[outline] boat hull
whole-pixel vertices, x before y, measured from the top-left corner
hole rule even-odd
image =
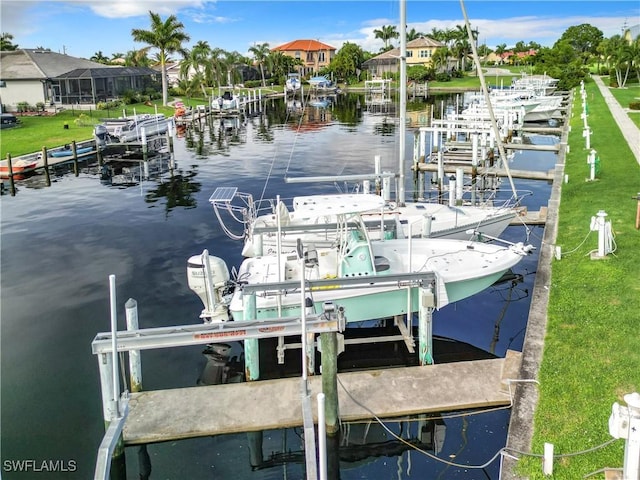
[[[492,285],[508,270],[515,266],[528,251],[520,246],[501,247],[485,243],[435,239],[392,240],[367,242],[352,239],[343,254],[336,254],[335,249],[315,249],[310,257],[318,260],[311,265],[301,267],[296,255],[270,255],[245,259],[238,272],[238,279],[252,285],[267,284],[271,287],[282,282],[300,282],[302,268],[306,280],[341,279],[357,279],[363,281],[356,286],[329,285],[321,288],[313,288],[305,294],[312,298],[314,313],[322,313],[325,302],[332,302],[344,308],[347,323],[382,318],[417,312],[420,306],[420,288],[416,285],[400,285],[397,281],[383,282],[386,276],[407,274],[414,275],[433,273],[436,279],[434,292],[436,308],[470,297]],[[299,291],[277,293],[270,288],[268,293],[258,293],[253,296],[245,295],[239,287],[229,302],[229,310],[234,320],[264,319],[300,315],[301,297]],[[255,317],[250,319],[244,312],[255,297]]]
[[[371,287],[368,292],[355,296],[335,290],[327,290],[323,293],[313,292],[313,313],[307,310],[306,313],[321,314],[324,310],[326,302],[332,302],[344,309],[346,321],[350,323],[392,317],[396,315],[406,315],[408,308],[409,297],[407,290],[410,290],[411,308],[411,313],[419,312],[419,305],[420,293],[417,287],[379,289]],[[275,296],[273,302],[258,301],[255,318],[248,318],[245,314],[245,310],[232,305],[230,312],[234,321],[242,321],[272,319],[283,317],[293,317],[301,315],[300,298],[294,299],[295,295],[290,295],[285,299],[280,308],[276,305]],[[449,303],[458,301],[474,295],[486,289],[499,280],[506,270],[480,278],[458,282],[450,282],[445,285],[447,298]]]

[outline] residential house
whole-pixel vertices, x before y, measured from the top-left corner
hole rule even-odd
[[[640,35],[640,24],[637,24],[633,26],[625,29],[623,34],[623,38],[630,44],[632,44]]]
[[[432,58],[435,52],[446,45],[429,37],[420,37],[410,41],[406,44],[407,56],[407,67],[419,65],[427,67],[432,66]],[[386,74],[398,72],[400,52],[400,48],[394,48],[364,62],[363,67],[369,71],[371,77],[376,78],[382,78]]]
[[[160,75],[152,69],[144,67],[109,66],[88,60],[54,52],[48,50],[23,49],[12,51],[0,51],[0,102],[4,110],[15,111],[20,103],[26,103],[31,106],[41,103],[47,106],[86,108],[94,108],[98,102],[118,98],[127,90],[141,91],[160,82]]]
[[[528,51],[522,52],[506,51],[500,54],[493,52],[488,55],[485,60],[490,63],[497,65],[514,64],[522,63],[528,57],[537,55],[537,51],[533,49],[529,49]]]
[[[279,46],[272,49],[272,51],[281,51],[284,55],[301,60],[302,65],[298,70],[302,77],[316,75],[322,68],[327,67],[335,55],[336,48],[316,40],[306,39],[301,40],[296,40]]]

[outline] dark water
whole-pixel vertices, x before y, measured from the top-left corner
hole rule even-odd
[[[329,184],[285,184],[284,176],[349,174],[373,171],[373,156],[381,155],[384,170],[396,169],[397,133],[391,114],[367,112],[365,97],[349,95],[332,108],[307,114],[302,125],[288,116],[280,100],[266,103],[267,115],[249,119],[241,125],[202,124],[201,133],[191,130],[175,143],[174,170],[169,172],[169,159],[154,161],[151,178],[125,188],[101,183],[99,169],[91,162],[83,164],[77,177],[68,166],[57,169],[49,188],[40,174],[19,183],[16,197],[1,196],[1,445],[2,477],[9,480],[37,478],[92,479],[97,449],[104,433],[97,361],[90,348],[96,333],[110,330],[108,275],[115,274],[120,309],[129,297],[138,300],[140,328],[199,323],[200,301],[186,283],[186,259],[206,248],[232,265],[240,265],[240,245],[222,233],[207,200],[216,186],[235,186],[257,197],[289,196],[336,190]],[[193,478],[304,479],[302,433],[296,429],[263,432],[261,455],[249,447],[255,439],[245,434],[202,438],[126,449],[127,478]],[[434,334],[462,341],[501,357],[508,349],[521,350],[538,255],[532,255],[517,266],[523,282],[502,284],[442,310],[434,315]],[[338,461],[334,457],[333,478],[457,478],[462,479],[499,478],[499,459],[482,469],[459,468],[435,460],[404,445],[375,425],[351,425]],[[389,428],[406,439],[420,439],[422,448],[436,450],[427,440],[435,425],[447,431],[437,457],[450,462],[479,466],[490,460],[505,443],[509,410],[488,413],[389,423]],[[142,358],[144,389],[195,386],[206,362],[200,346],[176,349],[144,351]],[[512,168],[550,169],[554,154],[522,152],[513,159]],[[517,181],[517,187],[534,192],[525,202],[534,210],[547,203],[549,188],[544,182]],[[509,227],[503,238],[514,241],[526,239],[539,247],[541,228]],[[214,398],[202,409],[224,408],[225,398]],[[42,471],[43,462],[54,463],[56,472]],[[367,447],[359,446],[367,429]]]

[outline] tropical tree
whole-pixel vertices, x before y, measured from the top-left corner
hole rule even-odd
[[[580,55],[584,64],[588,63],[589,59],[598,54],[597,49],[599,44],[603,39],[603,34],[601,30],[589,24],[582,24],[577,26],[572,26],[567,29],[556,43],[564,41],[567,41]]]
[[[225,50],[218,48],[212,48],[207,63],[205,70],[205,74],[209,84],[218,87],[224,84],[226,77],[226,63],[227,53]]]
[[[347,80],[356,80],[365,56],[363,50],[357,44],[346,42],[335,55],[329,66],[332,72],[339,78]]]
[[[640,83],[640,35],[638,35],[633,42],[631,46],[632,50],[632,59],[638,82]]]
[[[411,41],[424,36],[423,32],[416,31],[415,28],[411,28],[411,30],[408,30],[406,34],[406,39],[407,41]]]
[[[115,64],[124,63],[125,55],[122,53],[117,52],[119,53],[113,53],[111,56],[111,60],[110,58],[109,63]]]
[[[151,47],[147,47],[137,50],[131,50],[127,52],[124,56],[125,66],[140,67],[146,67],[150,66],[151,62],[147,55],[148,51]]]
[[[18,45],[17,44],[13,45],[12,41],[14,37],[9,33],[2,32],[0,39],[0,51],[14,51],[18,49]]]
[[[192,78],[197,81],[199,87],[202,91],[206,99],[207,95],[206,91],[207,81],[206,69],[209,64],[209,56],[211,52],[211,49],[207,41],[198,41],[191,50],[183,51],[183,59],[180,63],[180,78],[185,79],[190,79],[190,73],[193,73]]]
[[[102,51],[98,51],[92,56],[91,56],[89,60],[99,63],[106,64],[110,63],[109,62],[109,58],[104,55]]]
[[[259,66],[262,82],[262,86],[265,87],[266,85],[265,81],[264,66],[266,62],[270,52],[269,45],[268,43],[263,43],[249,48],[249,52],[253,55],[255,63]]]
[[[190,37],[183,31],[184,25],[179,21],[175,15],[171,15],[163,22],[159,14],[149,11],[151,26],[151,30],[132,29],[132,36],[134,40],[145,43],[159,50],[159,57],[161,69],[163,105],[167,106],[168,100],[168,90],[166,70],[167,59],[169,54],[183,51],[182,43],[190,40]]]
[[[431,58],[432,65],[435,72],[443,71],[447,69],[447,64],[449,56],[448,47],[442,47],[436,49]]]
[[[391,40],[395,38],[399,38],[399,34],[396,27],[392,25],[383,25],[380,29],[376,29],[373,31],[375,38],[383,40],[384,44],[384,51],[388,50],[390,49],[389,44]]]
[[[615,35],[607,41],[606,54],[607,62],[614,71],[617,87],[624,87],[628,78],[629,73],[632,67],[634,58],[634,49],[621,35]]]

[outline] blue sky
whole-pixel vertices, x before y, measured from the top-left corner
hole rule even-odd
[[[159,14],[164,18],[171,13],[178,16],[191,40],[187,47],[200,40],[207,41],[210,46],[246,54],[251,45],[267,42],[272,47],[296,39],[316,39],[338,48],[345,42],[352,42],[371,52],[377,52],[382,45],[372,32],[383,25],[399,25],[399,2],[395,0],[308,0],[254,1],[232,0],[211,1],[199,0],[75,0],[71,1],[1,0],[0,5],[1,30],[14,36],[13,43],[22,48],[42,47],[75,56],[88,58],[100,51],[108,57],[117,52],[123,53],[144,46],[131,39],[132,28],[150,29],[149,10]],[[550,47],[568,27],[588,23],[600,29],[606,37],[621,33],[623,27],[640,23],[640,4],[639,0],[619,1],[558,1],[554,0],[538,1],[515,0],[503,1],[466,0],[465,5],[472,27],[479,29],[481,42],[493,48],[499,44],[513,45],[518,41],[534,41]],[[407,26],[428,34],[433,28],[453,28],[464,23],[460,1],[407,0]]]

